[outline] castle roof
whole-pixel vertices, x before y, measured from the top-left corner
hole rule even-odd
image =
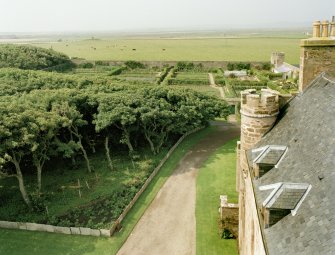
[[[259,178],[254,180],[254,188],[259,213],[266,203],[267,208],[277,208],[294,209],[295,213],[290,213],[270,227],[263,229],[264,241],[269,254],[302,254],[334,254],[335,248],[335,201],[334,197],[335,191],[335,79],[325,74],[320,74],[304,92],[298,95],[283,108],[274,127],[268,132],[254,148],[259,148],[269,145],[287,146],[287,151],[282,157],[279,164]],[[279,183],[285,184],[271,194],[263,188]],[[255,156],[250,149],[248,153],[249,162]],[[293,188],[292,184],[304,185],[304,188]],[[275,154],[269,158],[276,160],[279,156]],[[305,191],[308,186],[308,192]]]

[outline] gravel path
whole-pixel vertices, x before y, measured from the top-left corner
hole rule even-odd
[[[217,130],[203,139],[188,152],[180,162],[173,174],[166,182],[135,227],[125,243],[119,251],[117,255],[191,255],[195,254],[196,227],[195,214],[196,188],[196,177],[198,169],[202,166],[203,162],[218,148],[228,141],[240,135],[240,128],[233,124],[218,122],[212,124],[218,126]]]
[[[210,87],[214,88],[219,90],[221,98],[223,99],[225,98],[225,94],[223,88],[220,86],[218,86],[216,85],[214,77],[212,73],[208,73],[209,77]]]

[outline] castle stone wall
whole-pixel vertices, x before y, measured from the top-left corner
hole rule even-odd
[[[261,255],[266,254],[256,205],[252,181],[253,176],[251,176],[246,155],[246,151],[254,147],[254,146],[268,130],[272,127],[276,120],[279,110],[279,97],[278,92],[266,89],[261,91],[261,95],[256,94],[256,90],[248,90],[241,92],[241,139],[238,153],[240,160],[239,165],[236,169],[240,171],[238,175],[239,180],[238,184],[239,192],[239,250],[241,255]]]

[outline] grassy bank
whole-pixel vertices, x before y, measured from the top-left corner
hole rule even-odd
[[[66,235],[46,233],[0,229],[0,254],[5,254],[9,255],[14,254],[47,254],[51,255],[62,254],[115,254],[123,244],[134,227],[143,214],[145,210],[154,198],[157,193],[164,183],[174,170],[180,160],[191,147],[196,144],[199,140],[207,135],[215,129],[215,127],[210,127],[186,138],[175,151],[139,199],[136,204],[127,216],[123,222],[123,226],[122,230],[111,238],[100,238],[77,236],[70,237]]]
[[[231,239],[229,240],[221,239],[219,232],[219,214],[218,210],[219,206],[219,195],[228,195],[229,202],[236,203],[238,198],[238,195],[235,189],[236,152],[235,151],[237,138],[227,143],[216,151],[205,163],[203,167],[199,171],[197,178],[196,220],[196,247],[197,255],[208,255],[212,254],[231,255],[238,254],[236,240]]]

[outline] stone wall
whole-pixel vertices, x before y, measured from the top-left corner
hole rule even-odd
[[[238,204],[236,204],[228,203],[228,199],[226,195],[222,195],[221,197],[220,195],[221,204],[220,208],[221,220],[222,224],[221,226],[222,230],[227,229],[232,233],[235,238],[238,238],[238,221],[239,211]]]
[[[96,229],[77,227],[64,227],[42,224],[32,223],[16,222],[0,221],[0,228],[14,229],[21,230],[38,231],[42,232],[57,233],[72,235],[80,235],[101,237],[109,237],[111,236],[111,232],[110,230],[102,229]]]
[[[226,69],[228,63],[236,63],[245,62],[243,61],[188,61],[186,62],[191,62],[195,64],[195,65],[200,64],[201,64],[206,68],[216,68],[220,67]],[[161,68],[167,65],[172,66],[176,65],[178,61],[138,61],[149,67],[152,67],[157,66]],[[73,59],[72,60],[73,62],[77,64],[86,63],[93,63],[94,65],[95,61],[93,60]],[[108,60],[103,62],[108,62],[109,64],[114,66],[117,65],[123,65],[126,61],[125,61]],[[262,65],[263,64],[267,62],[260,62],[252,61],[254,62],[250,62],[253,67]]]
[[[299,89],[301,93],[320,73],[325,72],[335,77],[335,22],[333,21],[329,23],[328,21],[321,22],[316,20],[313,25],[313,37],[308,39],[302,40],[301,43],[300,69]]]
[[[256,94],[256,90],[248,90],[241,92],[241,139],[237,154],[238,153],[240,160],[239,164],[237,167],[239,182],[238,181],[239,195],[239,251],[241,255],[261,255],[266,254],[261,228],[253,187],[252,178],[247,159],[246,152],[253,147],[272,126],[275,122],[279,111],[279,92],[266,89],[261,91],[261,95]]]

